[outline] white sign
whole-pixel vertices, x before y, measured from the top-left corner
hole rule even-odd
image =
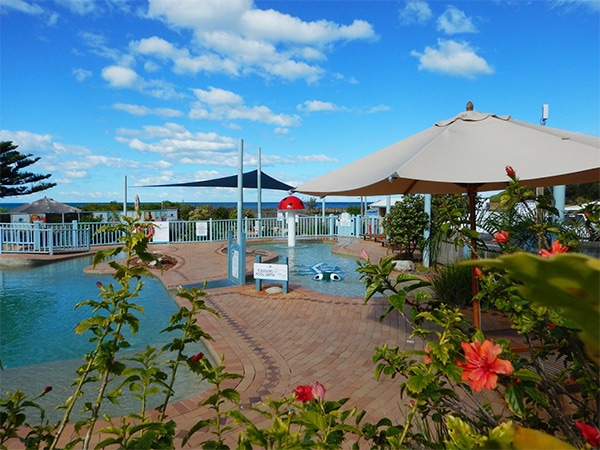
[[[207,236],[208,234],[208,222],[206,221],[198,221],[200,222],[196,222],[196,236],[200,237],[201,236]]]
[[[352,226],[351,225],[350,214],[348,213],[342,213],[340,216],[339,226],[346,227]]]
[[[169,243],[169,226],[168,222],[151,222],[154,229],[154,233],[151,240],[155,243]]]
[[[231,276],[236,279],[239,279],[239,253],[236,249],[232,249],[231,252]]]
[[[284,281],[288,281],[288,265],[283,264],[254,263],[254,278],[256,279]]]

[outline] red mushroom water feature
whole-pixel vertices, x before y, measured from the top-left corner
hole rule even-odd
[[[297,197],[290,195],[281,200],[278,205],[278,210],[285,211],[287,215],[288,233],[288,247],[295,247],[295,234],[296,236],[295,227],[295,215],[296,211],[303,210],[306,208],[302,200]]]

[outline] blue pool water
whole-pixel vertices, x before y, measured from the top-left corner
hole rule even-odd
[[[355,271],[358,266],[356,262],[357,258],[331,253],[332,244],[318,242],[308,242],[296,241],[296,247],[288,247],[287,242],[262,244],[256,244],[257,248],[273,251],[280,255],[279,263],[283,263],[283,258],[288,257],[290,276],[290,283],[300,284],[316,291],[332,295],[364,298],[366,287],[359,279],[359,274]],[[320,272],[336,273],[341,277],[341,281],[318,281],[313,278]]]
[[[105,284],[115,282],[110,276],[83,273],[83,269],[92,263],[91,257],[82,257],[33,267],[0,269],[0,357],[4,368],[16,367],[81,357],[90,347],[87,335],[74,335],[73,329],[79,322],[92,314],[91,307],[84,306],[74,309],[76,303],[90,299],[98,300],[99,291],[95,282],[100,281]],[[168,325],[169,317],[178,310],[174,300],[157,278],[143,278],[144,286],[139,296],[132,301],[144,307],[139,332],[135,335],[125,334],[133,348],[142,349],[147,343],[158,344],[167,342],[167,337],[158,332]]]
[[[53,391],[42,399],[57,403],[65,400],[73,380],[75,371],[83,362],[83,355],[91,349],[88,332],[78,336],[73,330],[79,322],[93,314],[90,307],[84,306],[74,309],[76,303],[90,299],[99,299],[96,281],[106,284],[116,282],[110,275],[84,274],[83,269],[92,263],[92,257],[82,257],[32,267],[0,268],[0,359],[4,368],[0,373],[0,395],[19,389],[31,395],[39,393],[46,385],[52,385]],[[170,340],[168,335],[158,333],[168,325],[170,317],[178,308],[173,298],[158,279],[144,278],[142,292],[131,301],[144,307],[144,314],[139,315],[140,325],[138,333],[132,335],[128,330],[124,334],[133,347],[127,353],[140,352],[148,345],[159,347]],[[182,379],[180,398],[205,389],[198,386],[192,374],[185,370]],[[205,347],[200,346],[192,351],[206,351]],[[122,413],[124,408],[118,408],[118,413]]]

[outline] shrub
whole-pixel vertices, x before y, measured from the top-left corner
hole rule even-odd
[[[469,266],[462,265],[457,262],[451,262],[446,264],[437,266],[431,280],[431,287],[436,296],[445,304],[461,307],[467,306],[471,303],[472,299],[471,270]]]
[[[425,242],[424,231],[429,222],[429,216],[424,210],[424,200],[422,196],[418,195],[406,195],[401,202],[397,202],[390,210],[390,213],[385,216],[382,223],[385,232],[391,243],[401,244],[403,248],[403,252],[411,259],[414,252],[417,248],[423,249]]]

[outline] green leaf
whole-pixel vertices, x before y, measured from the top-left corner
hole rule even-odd
[[[512,373],[513,377],[517,378],[523,381],[531,381],[541,383],[542,379],[539,374],[536,373],[527,369],[520,369]]]
[[[413,393],[417,394],[423,391],[434,379],[434,375],[432,374],[417,373],[410,376],[407,380],[406,384],[408,389]]]
[[[460,382],[461,380],[463,369],[455,364],[453,363],[452,363],[447,365],[444,369],[444,373],[452,380],[456,382]]]
[[[403,313],[406,300],[406,292],[402,291],[400,291],[396,293],[389,296],[388,300],[389,302],[394,308],[395,309],[401,313]]]
[[[521,417],[525,412],[525,408],[523,402],[523,398],[521,390],[516,388],[515,386],[508,386],[505,391],[505,399],[509,407],[516,415]]]
[[[230,388],[226,389],[224,389],[221,393],[222,396],[227,399],[233,403],[238,403],[240,400],[240,396],[239,392],[234,389]]]
[[[559,325],[574,327],[581,329],[580,336],[586,345],[586,352],[596,363],[600,362],[600,259],[594,258],[580,254],[568,253],[555,255],[549,258],[544,258],[521,252],[508,255],[504,255],[495,260],[480,260],[477,264],[486,264],[505,269],[511,278],[521,283],[519,290],[523,297],[534,303],[549,306],[561,311],[568,321]]]
[[[186,444],[189,440],[195,433],[203,428],[211,425],[212,421],[207,419],[208,420],[202,420],[193,425],[188,432],[184,437],[182,441],[182,446],[185,446]]]

